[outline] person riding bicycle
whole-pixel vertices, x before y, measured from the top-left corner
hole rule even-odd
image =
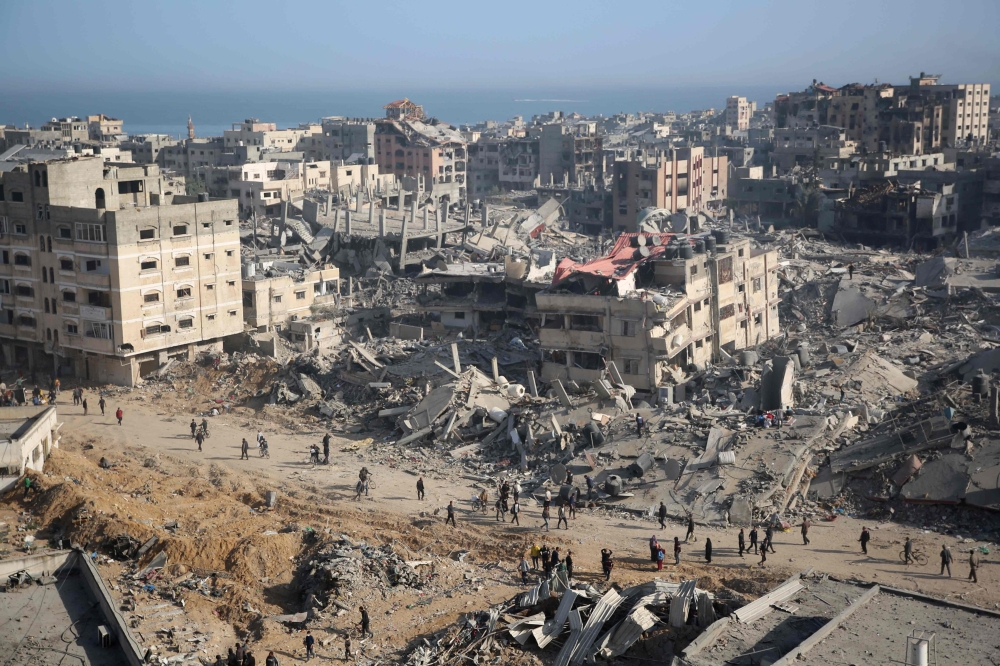
[[[203,433],[207,436],[209,431],[209,427],[208,422],[206,418],[203,418],[202,422],[201,423],[201,427],[203,431]]]
[[[905,564],[909,564],[914,561],[913,556],[913,544],[911,538],[908,536],[906,539],[904,546],[904,558]]]
[[[191,434],[192,438],[196,437],[197,431],[197,424],[194,418],[191,422],[190,424]]]
[[[319,447],[315,444],[310,445],[310,462],[313,464],[319,464]]]
[[[486,488],[483,488],[479,496],[480,505],[481,509],[484,514],[487,512],[488,508],[489,494]]]
[[[258,441],[258,445],[261,457],[268,456],[268,444],[265,438],[261,436]]]

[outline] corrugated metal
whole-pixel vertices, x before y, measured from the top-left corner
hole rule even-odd
[[[601,657],[608,659],[624,654],[641,636],[658,622],[658,618],[654,615],[644,606],[637,606],[619,626],[608,643],[606,648],[601,651]]]
[[[733,613],[738,621],[745,624],[752,622],[770,612],[773,604],[780,603],[794,597],[803,587],[799,579],[794,579],[786,583]]]
[[[579,643],[573,653],[570,663],[575,665],[580,664],[589,656],[590,647],[596,639],[605,622],[612,616],[617,608],[624,600],[615,589],[610,589],[596,605],[587,622],[580,637]]]
[[[581,609],[573,609],[568,616],[570,628],[570,633],[567,639],[556,658],[553,666],[568,666],[571,657],[578,643],[582,633],[583,623],[581,615]]]
[[[576,592],[572,590],[567,590],[563,595],[555,615],[552,620],[548,621],[541,627],[532,632],[540,648],[543,648],[556,637],[563,632],[569,613],[573,606],[578,596]]]
[[[671,627],[680,627],[685,626],[691,601],[694,598],[696,581],[692,580],[683,582],[671,602],[669,612],[669,622]]]
[[[543,625],[545,621],[545,615],[543,611],[539,613],[519,620],[509,625],[508,630],[511,636],[521,645],[525,645],[534,628]]]

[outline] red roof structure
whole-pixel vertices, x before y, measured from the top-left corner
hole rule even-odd
[[[660,258],[665,254],[667,243],[677,235],[670,233],[661,234],[643,233],[621,233],[608,255],[585,263],[578,263],[567,257],[560,261],[554,273],[552,284],[557,284],[575,275],[585,274],[617,280],[621,280],[629,275],[645,261]],[[648,250],[648,254],[644,255],[634,241],[637,236],[644,236],[646,241],[645,246]],[[659,237],[659,244],[655,241]]]

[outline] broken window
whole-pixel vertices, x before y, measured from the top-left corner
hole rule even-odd
[[[638,322],[634,321],[622,321],[622,328],[621,336],[632,337],[636,336],[637,332],[637,328]]]
[[[622,362],[622,370],[623,374],[632,375],[639,375],[639,367],[640,363],[638,359],[624,359]]]
[[[183,299],[191,297],[191,287],[183,287],[176,290],[176,299]]]
[[[601,320],[600,316],[594,315],[572,315],[570,329],[578,331],[587,331],[598,332],[602,331]]]
[[[719,284],[724,284],[733,281],[733,260],[731,256],[722,258],[718,263],[719,279]]]
[[[698,266],[695,264],[690,267],[690,274],[692,277],[698,274]]]
[[[720,314],[719,316],[720,320],[729,318],[734,316],[735,312],[734,305],[730,304],[720,308]]]
[[[575,351],[572,354],[572,365],[578,368],[588,370],[599,370],[604,368],[604,360],[600,353]]]
[[[762,324],[762,313],[758,313],[754,315],[754,324],[758,326]]]
[[[551,329],[563,329],[565,324],[565,319],[564,315],[558,314],[542,314],[543,319],[542,328]]]
[[[753,292],[755,293],[760,291],[762,287],[762,278],[758,277],[753,279]]]

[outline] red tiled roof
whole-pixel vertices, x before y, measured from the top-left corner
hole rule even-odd
[[[556,284],[565,280],[574,275],[582,273],[619,280],[627,276],[645,261],[658,258],[665,253],[667,242],[676,235],[672,233],[658,234],[644,233],[650,252],[649,256],[642,256],[632,241],[639,233],[621,233],[608,255],[585,263],[578,263],[567,257],[558,264],[551,284]],[[661,245],[653,245],[650,239],[654,236],[661,236]]]
[[[824,92],[835,92],[838,90],[822,83],[820,83],[813,86],[816,90]]]
[[[399,108],[407,106],[417,106],[406,98],[405,98],[391,102],[383,107],[383,109],[395,108]]]

